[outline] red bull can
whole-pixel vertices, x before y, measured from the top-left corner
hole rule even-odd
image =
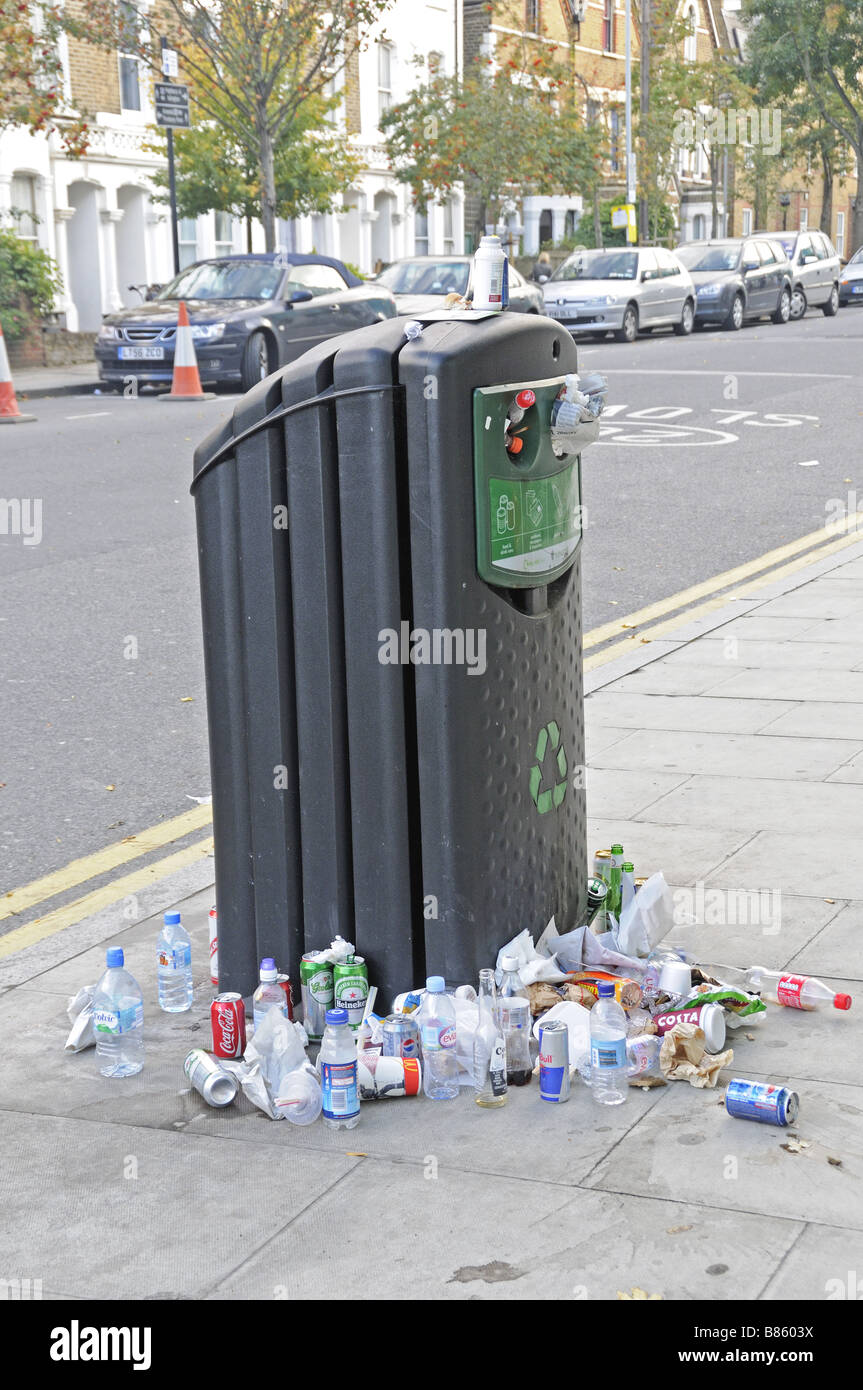
[[[570,1094],[570,1077],[568,1035],[567,1023],[560,1019],[553,1019],[540,1026],[539,1041],[540,1084],[540,1099],[559,1104],[569,1100]]]
[[[799,1111],[799,1096],[789,1088],[742,1079],[732,1079],[726,1088],[725,1103],[727,1113],[733,1116],[779,1127],[787,1127],[796,1123]]]

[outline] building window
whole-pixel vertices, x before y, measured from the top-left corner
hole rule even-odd
[[[443,231],[443,250],[445,255],[449,255],[454,254],[455,250],[454,225],[454,211],[452,202],[449,201],[444,204],[443,215],[444,224]]]
[[[526,0],[525,7],[525,29],[527,32],[538,33],[540,29],[540,0]]]
[[[799,230],[802,232],[808,230],[808,208],[801,208],[799,214]]]
[[[690,5],[686,16],[688,31],[684,40],[684,60],[688,62],[695,62],[697,58],[697,13],[694,5]]]
[[[601,111],[601,105],[596,99],[588,99],[586,106],[586,124],[591,127],[598,121]]]
[[[141,104],[139,61],[133,55],[137,47],[140,25],[138,12],[134,4],[122,0],[119,7],[120,21],[120,89],[121,109],[126,110],[141,111]]]
[[[392,50],[388,44],[378,44],[378,97],[379,117],[392,107]]]
[[[197,226],[195,218],[181,218],[178,223],[179,261],[182,270],[197,260]]]
[[[429,224],[428,213],[416,211],[414,221],[414,255],[425,255],[429,253]]]
[[[612,174],[620,171],[620,114],[619,109],[612,107],[609,113],[610,139],[609,145],[610,167]]]
[[[35,179],[28,174],[16,174],[12,176],[10,192],[11,198],[11,211],[15,226],[15,233],[22,240],[36,244],[38,242],[37,227]]]
[[[215,255],[220,256],[230,254],[233,250],[233,218],[230,213],[216,212],[214,216],[214,233]]]
[[[693,240],[700,240],[705,239],[706,233],[706,218],[704,214],[696,214],[693,220]]]
[[[753,210],[750,208],[744,208],[742,211],[742,229],[741,227],[742,236],[747,237],[751,235],[752,229]]]
[[[604,51],[614,52],[615,31],[614,18],[614,0],[604,0],[603,29],[602,31],[603,35],[602,41]]]
[[[836,234],[834,239],[836,250],[840,258],[844,256],[845,244],[845,212],[838,212],[836,219]]]

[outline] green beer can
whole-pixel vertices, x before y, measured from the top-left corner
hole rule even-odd
[[[334,973],[332,964],[314,959],[315,953],[308,953],[301,958],[300,967],[300,976],[304,1025],[310,1041],[320,1041],[323,1037],[326,1011],[333,1006],[334,988]]]
[[[348,1023],[353,1030],[358,1029],[362,1021],[369,992],[367,967],[363,958],[354,955],[342,963],[336,963],[333,969],[335,1001],[333,1007],[345,1009],[348,1015]]]

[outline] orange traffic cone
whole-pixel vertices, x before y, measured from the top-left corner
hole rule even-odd
[[[178,323],[175,345],[172,387],[170,393],[159,398],[164,401],[199,401],[213,399],[216,393],[202,391],[191,328],[185,303],[180,301]]]
[[[0,424],[32,422],[37,417],[20,413],[12,381],[7,351],[1,325],[0,328]]]

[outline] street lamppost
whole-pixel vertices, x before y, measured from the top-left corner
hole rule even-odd
[[[782,230],[785,231],[787,226],[787,218],[788,208],[791,202],[791,195],[788,193],[781,193],[779,196],[779,203],[782,208]]]

